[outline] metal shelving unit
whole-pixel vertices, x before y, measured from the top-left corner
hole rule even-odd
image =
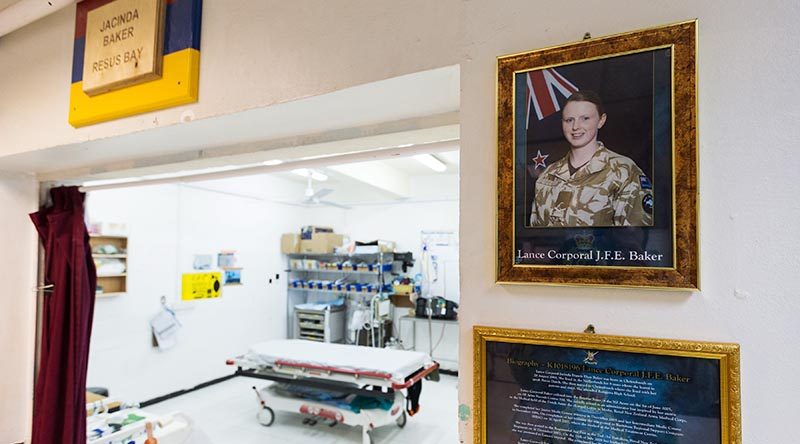
[[[322,303],[334,301],[344,297],[346,310],[343,337],[348,338],[345,327],[350,324],[354,309],[360,306],[369,308],[377,334],[367,334],[370,338],[375,337],[373,345],[382,345],[387,337],[384,326],[387,320],[391,322],[391,313],[382,313],[379,308],[382,303],[389,304],[390,291],[385,291],[386,284],[391,282],[393,271],[399,256],[407,255],[404,253],[327,254],[298,253],[287,255],[289,264],[286,270],[288,277],[287,305],[288,337],[297,337],[298,328],[295,324],[302,321],[298,321],[295,305],[306,303]],[[355,281],[374,284],[375,289],[371,291],[349,291],[344,288],[323,288],[295,285],[291,282],[298,280],[305,282],[325,280],[332,281],[349,277],[353,277]],[[372,271],[363,266],[355,269],[329,268],[325,266],[319,267],[319,263],[328,264],[340,264],[346,261],[357,264],[371,264],[375,267]],[[291,265],[299,261],[316,261],[317,267],[299,267]],[[359,335],[356,333],[355,342],[359,342]],[[344,342],[354,342],[348,339]]]

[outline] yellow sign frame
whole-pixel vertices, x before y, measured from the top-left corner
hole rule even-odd
[[[182,300],[187,301],[202,299],[220,298],[222,290],[222,280],[220,271],[213,272],[193,273],[186,273],[182,274],[181,297]]]

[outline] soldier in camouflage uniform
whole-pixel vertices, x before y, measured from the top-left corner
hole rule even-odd
[[[562,130],[572,149],[565,157],[547,167],[537,180],[531,218],[531,225],[540,227],[617,226],[652,226],[653,199],[651,182],[633,160],[610,150],[597,140],[597,132],[607,120],[598,94],[588,91],[578,91],[568,99],[562,112]]]

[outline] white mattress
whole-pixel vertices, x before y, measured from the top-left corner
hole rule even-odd
[[[289,340],[274,340],[252,345],[245,356],[248,360],[265,366],[272,366],[277,362],[292,363],[300,365],[328,367],[362,373],[367,372],[388,374],[393,382],[401,383],[420,368],[431,366],[432,360],[426,353],[418,352],[360,346],[317,342],[303,340],[291,339]]]

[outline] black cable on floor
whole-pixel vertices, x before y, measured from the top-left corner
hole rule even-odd
[[[236,373],[219,378],[199,384],[192,388],[178,391],[144,401],[138,404],[142,408],[143,408],[168,400],[200,389],[226,381],[237,376],[237,374]]]

